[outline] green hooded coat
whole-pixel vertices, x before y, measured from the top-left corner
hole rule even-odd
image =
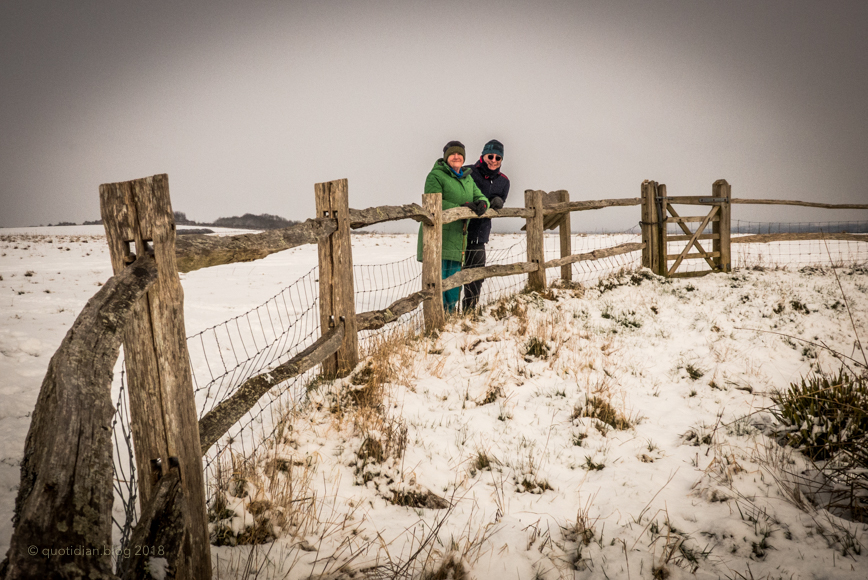
[[[488,201],[475,183],[471,176],[471,168],[466,168],[464,174],[459,178],[441,157],[436,161],[425,182],[424,193],[433,193],[440,192],[442,196],[442,209],[445,210],[462,206],[465,202],[478,201],[484,201],[488,206]],[[465,219],[442,225],[442,260],[462,261],[462,256],[465,246]],[[417,260],[421,262],[422,258],[423,237],[421,223],[420,226],[417,247]]]

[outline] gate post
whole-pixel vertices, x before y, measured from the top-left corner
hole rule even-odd
[[[427,225],[422,221],[422,256],[423,260],[422,281],[422,289],[432,291],[432,297],[423,301],[423,315],[426,334],[441,329],[445,322],[445,315],[443,306],[442,277],[442,193],[429,193],[422,196],[422,208],[432,216],[432,225]]]
[[[654,204],[656,215],[657,263],[658,270],[657,275],[668,277],[668,261],[667,257],[668,251],[667,205],[668,205],[666,185],[653,182],[652,194],[654,197]]]
[[[330,377],[345,376],[358,364],[358,341],[354,295],[354,286],[348,198],[348,179],[315,184],[315,196],[317,217],[329,217],[337,220],[337,230],[318,242],[319,272],[319,298],[321,325],[322,332],[344,319],[345,333],[341,347],[334,355],[323,362],[323,373]]]
[[[713,252],[719,252],[719,257],[715,258],[717,262],[717,270],[721,272],[731,272],[731,187],[725,179],[721,179],[714,182],[712,194],[714,198],[723,198],[719,203],[719,221],[713,222],[712,230],[717,236],[713,242]]]
[[[534,210],[534,216],[526,219],[527,247],[528,262],[538,264],[538,269],[528,274],[528,288],[542,293],[546,287],[546,274],[544,266],[544,242],[543,237],[544,233],[543,192],[539,190],[525,190],[525,208]]]
[[[570,218],[571,212],[565,212],[562,216],[559,225],[560,251],[560,257],[563,258],[572,255],[571,240],[571,220]],[[561,279],[566,282],[572,282],[572,264],[561,265]],[[560,202],[565,203],[570,201],[569,191],[565,190],[559,191]]]
[[[153,496],[158,479],[177,462],[180,472],[185,507],[183,517],[189,541],[183,541],[176,574],[178,578],[211,579],[210,543],[208,534],[201,450],[184,321],[183,294],[175,258],[175,226],[168,185],[168,175],[163,174],[126,182],[100,185],[101,212],[115,276],[135,259],[135,253],[152,252],[158,268],[158,281],[134,307],[131,322],[124,334],[124,348],[132,429],[141,505],[145,505]]]
[[[642,207],[641,220],[642,241],[645,245],[642,251],[642,266],[648,268],[657,275],[660,271],[659,260],[659,235],[657,231],[659,227],[657,208],[655,199],[656,191],[656,182],[645,180],[641,186]]]

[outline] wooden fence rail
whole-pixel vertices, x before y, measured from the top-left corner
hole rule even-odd
[[[6,578],[51,577],[74,570],[81,577],[114,578],[109,557],[33,558],[26,554],[28,546],[110,545],[112,501],[110,419],[114,411],[110,399],[111,372],[123,337],[127,367],[133,438],[143,514],[131,538],[143,545],[156,542],[169,547],[169,561],[178,578],[210,579],[211,568],[205,509],[201,457],[274,386],[320,365],[325,373],[340,376],[352,371],[358,360],[358,332],[384,327],[422,305],[426,331],[440,329],[445,321],[442,292],[485,278],[526,274],[530,289],[544,290],[548,268],[561,268],[561,277],[569,279],[572,264],[640,251],[643,265],[664,276],[691,275],[730,270],[730,244],[825,239],[868,241],[868,235],[843,233],[763,234],[730,237],[730,208],[732,203],[779,204],[838,209],[868,209],[868,205],[734,199],[725,180],[715,181],[711,196],[667,196],[665,184],[643,181],[640,198],[570,201],[568,192],[525,191],[525,207],[488,210],[481,218],[524,218],[527,238],[527,261],[465,270],[443,280],[441,276],[441,233],[443,224],[478,217],[466,207],[442,210],[440,193],[424,194],[421,205],[386,206],[357,210],[348,207],[347,180],[316,184],[317,217],[281,230],[224,237],[193,235],[177,238],[165,174],[134,181],[100,186],[101,205],[115,275],[87,304],[49,364],[27,438]],[[303,244],[319,245],[321,337],[283,364],[248,379],[200,420],[196,421],[183,321],[183,297],[178,274],[212,266],[255,260]],[[423,224],[422,288],[381,310],[355,313],[350,230],[405,218]],[[642,241],[578,254],[570,253],[570,212],[642,205]],[[560,234],[560,257],[545,261],[543,232],[557,228]],[[122,562],[117,571],[124,579],[143,576],[149,563],[141,558]],[[682,261],[704,259],[712,271],[676,273]],[[680,216],[672,206],[681,204],[711,207],[705,216]],[[668,243],[688,242],[680,254],[668,254]],[[684,235],[668,235],[667,224],[677,223]],[[711,252],[701,247],[704,240],[712,240]],[[700,223],[693,233],[684,223]]]

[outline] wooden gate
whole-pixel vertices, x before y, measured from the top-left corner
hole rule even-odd
[[[665,185],[650,181],[643,182],[643,237],[646,243],[646,249],[643,253],[643,263],[659,275],[671,278],[701,276],[711,272],[731,272],[730,235],[731,211],[731,188],[725,180],[718,180],[713,184],[712,197],[692,196],[668,196]],[[698,216],[681,216],[672,205],[696,205],[710,208],[707,214]],[[711,269],[679,273],[678,268],[687,260],[703,259]],[[679,253],[669,254],[669,243],[682,241],[687,243]],[[683,234],[669,235],[668,224],[677,224]],[[708,252],[700,241],[712,239],[712,249]],[[696,230],[692,233],[686,223],[698,223]],[[712,233],[705,233],[710,223]]]

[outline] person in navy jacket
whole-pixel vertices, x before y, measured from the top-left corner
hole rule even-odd
[[[471,177],[488,200],[491,208],[497,210],[503,207],[509,192],[510,182],[506,175],[500,172],[504,153],[504,146],[500,141],[493,139],[485,144],[480,158],[472,167]],[[463,269],[486,266],[486,251],[485,246],[489,239],[491,228],[491,219],[487,218],[469,220]],[[463,309],[466,311],[477,307],[483,280],[478,280],[464,285]]]

